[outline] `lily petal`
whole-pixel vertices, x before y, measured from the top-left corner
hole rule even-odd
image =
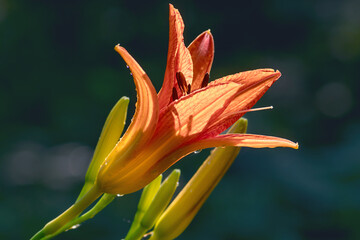
[[[197,90],[202,87],[202,84],[205,74],[210,72],[213,61],[214,55],[214,42],[213,37],[209,30],[199,35],[188,47],[190,53],[192,58],[194,72],[193,75],[193,80],[191,86],[191,91]]]
[[[175,76],[177,72],[182,72],[184,75],[187,82],[191,83],[193,73],[191,56],[184,43],[183,33],[184,29],[184,23],[180,14],[178,10],[174,8],[172,4],[169,4],[169,44],[168,49],[167,64],[165,73],[164,80],[162,87],[158,94],[159,102],[159,109],[161,109],[167,105],[174,99],[171,98],[174,85],[178,94],[182,93],[177,86],[176,78]]]
[[[279,72],[270,71],[267,69],[261,69],[252,71],[244,72],[220,79],[216,83],[210,84],[206,87],[198,90],[183,97],[169,105],[160,112],[159,121],[155,135],[164,139],[174,136],[186,138],[194,138],[201,134],[201,138],[215,136],[224,131],[236,121],[245,112],[238,113],[238,118],[224,119],[230,113],[242,110],[250,109],[256,102],[266,91],[280,76]]]
[[[178,72],[182,72],[184,75],[187,83],[190,84],[192,83],[193,75],[193,66],[192,57],[189,51],[186,47],[184,41],[183,33],[184,31],[184,23],[178,9],[172,9],[175,13],[175,18],[176,18],[175,22],[179,24],[175,24],[177,36],[177,44],[178,44],[176,56],[175,61],[175,73]]]
[[[286,139],[277,137],[260,135],[250,134],[225,134],[223,135],[219,135],[215,137],[201,140],[196,142],[192,144],[192,148],[198,149],[209,148],[217,146],[234,146],[240,147],[263,148],[290,147],[288,148],[298,149],[298,144]]]
[[[246,147],[259,148],[263,148],[288,147],[296,149],[298,148],[298,144],[293,142],[286,139],[276,137],[259,135],[247,134],[227,134],[223,135],[219,135],[215,137],[189,142],[179,147],[155,163],[147,170],[147,174],[142,174],[145,176],[151,173],[161,173],[167,169],[179,160],[185,156],[191,153],[200,149],[211,148],[215,147],[228,146]]]
[[[105,191],[108,182],[112,182],[117,173],[118,169],[124,166],[126,160],[132,153],[132,149],[140,148],[147,142],[154,132],[158,118],[159,113],[158,104],[158,100],[155,89],[152,84],[149,78],[140,66],[124,48],[117,45],[115,49],[123,58],[130,68],[133,76],[137,91],[138,99],[136,106],[136,110],[131,124],[122,138],[114,148],[101,166],[98,176],[98,180],[99,186],[103,188],[105,192],[112,192],[110,191]]]
[[[217,135],[224,131],[245,114],[248,109],[252,108],[255,104],[265,93],[270,88],[273,83],[281,77],[281,73],[272,69],[260,69],[258,70],[242,72],[232,75],[227,76],[214,81],[209,84],[209,86],[216,86],[217,84],[221,84],[225,82],[236,82],[244,85],[244,90],[238,93],[239,95],[232,100],[222,112],[220,110],[216,121],[212,121],[208,127],[206,131],[200,138],[204,138]]]

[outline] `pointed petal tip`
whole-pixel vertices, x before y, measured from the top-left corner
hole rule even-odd
[[[281,73],[279,70],[276,70],[275,73],[277,73],[279,76],[280,78],[282,74]]]
[[[275,81],[279,79],[281,76],[282,75],[280,71],[279,70],[275,70],[270,68],[264,68],[266,69],[261,69],[261,71],[265,73],[269,73],[270,74],[269,77],[271,78],[275,78]]]
[[[213,39],[213,37],[210,29],[207,30],[203,32],[203,33],[198,36],[201,37],[199,36],[211,37],[209,38]]]
[[[174,4],[169,3],[169,8],[170,12],[176,10],[176,8],[172,5]]]
[[[280,71],[278,70],[276,70],[274,74],[274,77],[277,79],[275,81],[279,79],[281,76],[282,75]]]
[[[280,146],[282,147],[286,147],[291,148],[296,150],[300,147],[299,146],[298,142],[293,142],[289,140],[285,139],[283,139],[285,144],[285,145]]]
[[[114,50],[118,52],[119,53],[125,51],[126,51],[124,47],[120,46],[120,44],[116,44],[118,45],[115,45]]]
[[[279,70],[275,70],[271,68],[264,68],[259,70],[262,70],[260,71],[266,72],[279,73],[280,75],[280,71]]]
[[[204,32],[206,37],[211,39],[212,45],[214,45],[214,39],[212,34],[209,28],[208,30]]]
[[[278,146],[274,146],[277,147],[283,147],[295,149],[297,150],[299,147],[299,146],[298,142],[292,142],[291,140],[279,138],[282,142],[283,143]]]

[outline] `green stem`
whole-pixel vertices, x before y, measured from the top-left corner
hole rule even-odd
[[[41,240],[45,240],[50,239],[53,237],[69,229],[74,226],[78,225],[87,220],[94,217],[95,215],[105,208],[108,204],[114,200],[115,196],[116,195],[108,194],[104,194],[100,199],[95,205],[94,207],[89,210],[89,211],[79,217],[76,218],[69,222],[56,232],[54,234],[48,235]]]
[[[126,240],[138,240],[142,239],[142,238],[146,232],[147,230],[147,228],[143,228],[140,223],[139,225],[130,232],[129,230],[129,232],[125,239]]]
[[[75,220],[75,225],[83,222],[93,217],[102,210],[110,203],[114,200],[115,196],[116,195],[111,194],[107,194],[105,193],[102,197],[95,205],[93,208]]]
[[[76,201],[76,202],[80,200],[86,193],[87,191],[88,193],[89,189],[91,189],[94,184],[95,183],[91,182],[85,181],[85,183]]]
[[[44,238],[48,236],[48,235],[52,235],[56,233],[80,214],[103,193],[99,191],[97,185],[94,185],[85,195],[63,213],[53,220],[45,225],[44,228],[34,235],[31,239],[32,240],[39,240]]]

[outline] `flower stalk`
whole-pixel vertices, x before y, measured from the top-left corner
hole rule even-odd
[[[55,234],[59,229],[61,229],[75,218],[80,214],[97,199],[103,194],[95,184],[87,193],[74,204],[64,212],[56,218],[50,222],[45,225],[44,228],[31,238],[31,240],[39,240],[47,237],[48,236]]]

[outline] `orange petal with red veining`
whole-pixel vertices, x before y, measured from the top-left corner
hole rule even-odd
[[[115,49],[123,58],[129,67],[132,73],[136,87],[138,97],[135,114],[129,127],[122,138],[110,153],[102,165],[98,175],[98,177],[105,173],[102,177],[101,183],[103,188],[106,189],[107,179],[111,182],[113,177],[116,173],[117,169],[119,169],[125,159],[131,155],[134,149],[138,149],[146,143],[153,134],[158,120],[158,100],[155,89],[152,84],[148,76],[140,66],[124,48],[117,45]]]
[[[169,44],[168,49],[167,64],[165,73],[164,80],[162,87],[158,94],[159,102],[159,109],[161,109],[167,105],[173,100],[172,95],[174,86],[179,95],[181,92],[177,86],[175,74],[178,72],[182,72],[185,77],[187,82],[191,83],[193,73],[191,56],[187,48],[185,47],[183,35],[184,25],[182,18],[178,10],[174,8],[172,4],[169,4]]]
[[[251,109],[255,104],[265,93],[269,89],[273,83],[281,77],[281,73],[272,69],[260,69],[258,70],[242,72],[224,77],[214,81],[209,84],[209,87],[214,86],[228,82],[235,82],[243,85],[243,90],[238,92],[238,96],[226,106],[223,110],[217,117],[217,120],[210,123],[205,134],[201,137],[203,138],[216,135],[224,131],[247,112],[243,110]]]
[[[201,138],[214,136],[222,132],[235,122],[238,119],[222,119],[230,113],[246,109],[250,109],[256,102],[276,80],[280,77],[280,73],[264,69],[244,72],[220,79],[216,82],[208,86],[179,99],[168,106],[160,112],[159,121],[155,135],[159,137],[168,135],[169,136],[175,134],[179,136],[193,138],[201,134]],[[244,113],[238,114],[243,116]]]

